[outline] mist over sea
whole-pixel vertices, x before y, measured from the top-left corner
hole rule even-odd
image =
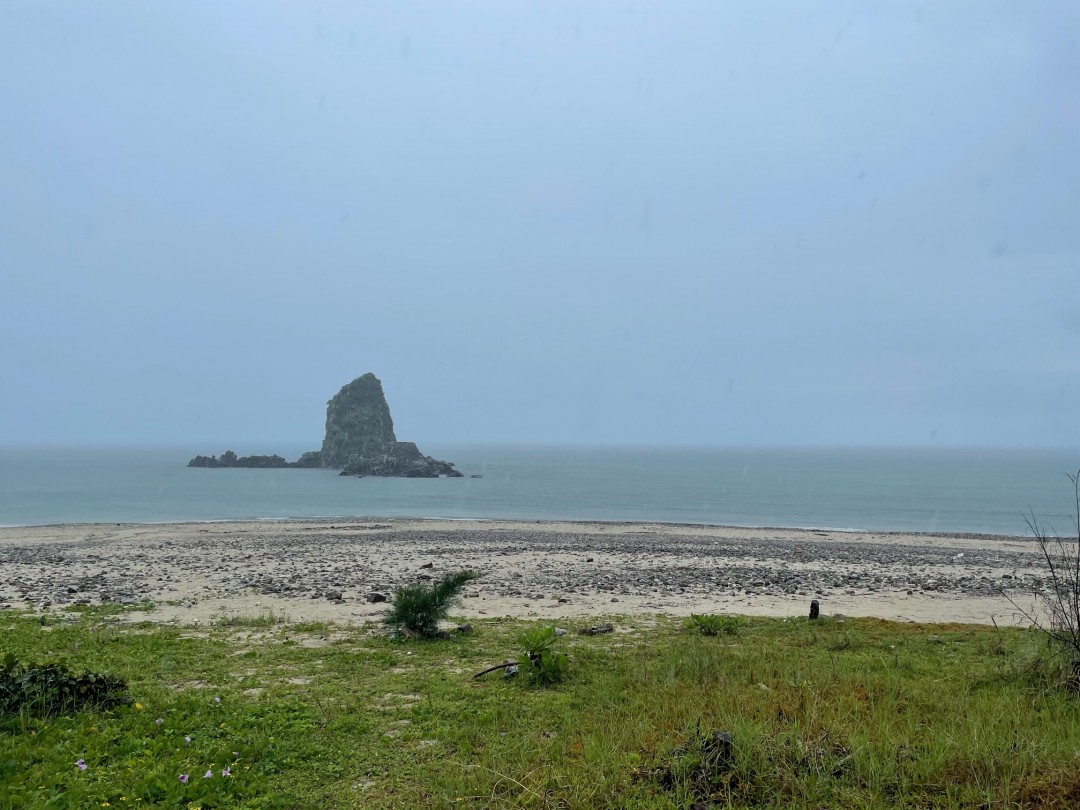
[[[424,451],[456,463],[465,479],[358,479],[323,470],[188,469],[185,462],[195,453],[226,448],[151,447],[141,448],[0,447],[0,525],[23,525],[95,522],[151,522],[351,516],[555,520],[653,521],[752,526],[1027,534],[1023,515],[1030,508],[1065,534],[1071,530],[1072,487],[1064,474],[1080,467],[1079,451],[918,449],[734,448],[444,445],[423,443]],[[262,448],[294,459],[306,447]]]

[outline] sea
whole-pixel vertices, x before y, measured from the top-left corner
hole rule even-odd
[[[185,466],[189,458],[208,447],[0,447],[0,525],[17,526],[69,523],[147,523],[252,519],[383,517],[654,522],[868,531],[899,531],[1027,535],[1030,514],[1064,534],[1075,531],[1074,493],[1067,474],[1080,468],[1080,450],[801,448],[713,448],[609,446],[427,445],[423,451],[454,462],[466,477],[459,479],[394,479],[343,477],[329,470],[198,469]],[[304,447],[262,448],[295,459]]]

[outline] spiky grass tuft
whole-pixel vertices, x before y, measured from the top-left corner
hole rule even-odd
[[[393,603],[383,615],[383,621],[386,625],[411,635],[427,638],[434,638],[439,632],[439,622],[447,618],[450,611],[460,600],[462,591],[468,583],[481,577],[481,573],[469,569],[447,575],[433,586],[426,583],[400,587],[395,591]]]

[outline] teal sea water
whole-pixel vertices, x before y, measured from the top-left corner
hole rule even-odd
[[[58,448],[0,447],[0,526],[83,522],[153,522],[348,516],[652,521],[755,526],[1026,534],[1023,515],[1029,508],[1064,532],[1069,531],[1072,490],[1065,474],[1080,467],[1080,451],[913,449],[793,449],[530,446],[458,446],[423,444],[424,451],[455,462],[465,475],[483,478],[419,480],[339,477],[335,472],[316,470],[211,470],[186,468],[189,457],[212,448]],[[295,458],[303,448],[267,447],[259,450]]]

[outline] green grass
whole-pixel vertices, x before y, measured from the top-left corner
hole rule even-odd
[[[155,604],[147,599],[130,604],[106,603],[98,605],[80,604],[74,604],[63,607],[61,611],[65,613],[89,613],[99,617],[112,616],[130,612],[149,612],[154,610]]]
[[[737,636],[743,620],[737,616],[702,614],[692,614],[686,622],[686,626],[691,629],[696,629],[704,635],[713,636],[724,634]]]
[[[477,632],[443,641],[390,641],[380,626],[288,625],[194,628],[122,623],[115,616],[89,611],[44,628],[35,615],[0,615],[2,650],[33,660],[65,658],[72,667],[112,671],[128,680],[136,706],[44,720],[19,717],[0,719],[0,808],[73,807],[327,808],[373,807],[688,808],[692,806],[812,808],[1069,808],[1080,806],[1080,704],[1060,687],[1054,669],[1039,662],[1044,646],[1036,633],[963,626],[921,626],[866,620],[745,619],[737,635],[704,636],[673,619],[614,619],[620,632],[590,637],[569,634],[558,641],[570,658],[567,681],[546,689],[493,673],[477,681],[472,674],[520,653],[517,638],[534,624],[513,620],[472,621]],[[710,738],[718,730],[732,733],[731,756],[719,756]]]
[[[283,614],[276,614],[272,610],[264,613],[255,615],[237,615],[223,616],[214,623],[221,627],[262,629],[269,628],[288,623],[288,617]]]

